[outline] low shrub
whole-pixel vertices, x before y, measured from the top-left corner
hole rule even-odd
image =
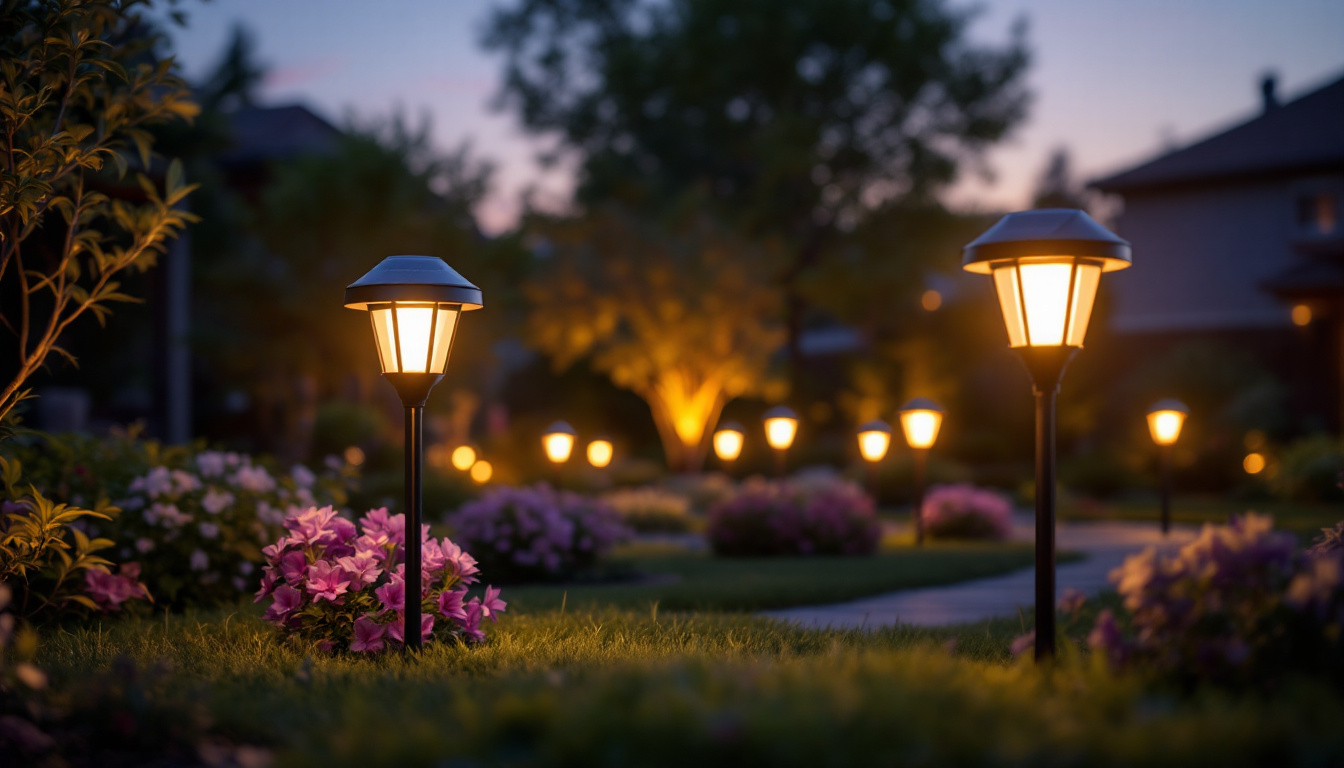
[[[465,504],[446,520],[457,536],[478,558],[482,566],[500,580],[515,582],[564,580],[592,567],[616,544],[629,538],[631,532],[622,522],[617,512],[605,503],[567,491],[558,491],[542,483],[531,487],[502,487],[491,490],[477,500]]]
[[[107,551],[126,561],[134,557],[142,563],[141,577],[157,601],[176,607],[234,602],[254,584],[256,564],[262,559],[261,548],[278,537],[287,511],[328,504],[344,505],[357,471],[337,457],[330,457],[319,474],[299,464],[283,472],[269,460],[238,453],[207,450],[201,445],[166,447],[154,441],[141,440],[133,430],[101,439],[79,435],[44,435],[30,442],[7,441],[6,451],[25,456],[25,476],[58,500],[79,506],[95,499],[109,499],[121,513],[86,519],[83,532],[115,544]]]
[[[713,550],[719,556],[833,555],[865,555],[875,551],[880,538],[880,527],[876,518],[873,501],[857,485],[832,478],[825,480],[771,482],[758,480],[748,481],[730,498],[711,507],[706,532]]]
[[[1273,686],[1288,672],[1295,670],[1344,682],[1344,552],[1333,550],[1297,552],[1293,535],[1274,531],[1271,517],[1250,514],[1235,518],[1226,526],[1205,525],[1199,537],[1173,555],[1162,555],[1154,547],[1129,558],[1109,575],[1123,598],[1128,632],[1109,609],[1100,614],[1088,642],[1117,668],[1138,668],[1190,684],[1204,680],[1227,684]]]
[[[996,492],[966,484],[933,486],[926,494],[920,512],[923,528],[926,535],[935,539],[972,539],[1005,540],[1011,532],[1011,503],[1006,497]]]
[[[624,523],[636,532],[653,533],[681,533],[692,529],[693,519],[690,514],[690,502],[685,496],[651,487],[633,489],[622,489],[603,495],[602,501],[617,511]]]
[[[326,652],[345,651],[373,653],[404,644],[405,608],[408,597],[405,581],[405,515],[389,515],[385,508],[370,511],[357,525],[337,514],[330,506],[293,512],[283,521],[288,534],[265,549],[266,563],[256,601],[271,599],[264,618],[277,626],[283,635]],[[483,618],[496,619],[506,606],[495,589],[488,586],[483,597],[467,599],[468,585],[478,581],[476,560],[448,539],[429,539],[427,525],[422,531],[422,561],[418,597],[422,605],[421,633],[423,640],[455,638],[477,643],[486,639],[480,625]]]
[[[139,582],[139,564],[124,563],[115,575],[111,570],[113,563],[100,554],[114,546],[112,541],[87,535],[84,530],[91,520],[110,521],[120,511],[103,500],[92,509],[83,509],[53,502],[31,485],[25,494],[19,490],[22,468],[21,462],[0,457],[0,477],[6,490],[6,499],[0,507],[0,585],[6,585],[6,603],[11,595],[17,599],[16,611],[20,618],[29,620],[44,619],[70,612],[119,610],[124,602],[150,598],[145,585]]]
[[[1317,502],[1344,498],[1344,494],[1341,490],[1341,481],[1344,477],[1344,447],[1338,439],[1323,434],[1298,440],[1287,446],[1279,455],[1278,470],[1270,481],[1271,488],[1278,497],[1292,501]]]
[[[707,510],[715,504],[732,496],[736,486],[730,477],[722,473],[700,473],[698,474],[682,474],[672,475],[664,479],[661,484],[668,492],[682,496],[688,501],[692,509],[698,511]]]

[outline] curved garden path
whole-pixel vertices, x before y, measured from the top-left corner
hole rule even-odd
[[[899,624],[930,626],[972,622],[986,619],[1017,616],[1019,607],[1030,607],[1034,601],[1034,569],[1029,568],[1009,574],[944,586],[899,591],[836,604],[800,607],[766,612],[762,615],[800,624],[807,627],[854,628],[891,626]],[[1085,559],[1057,566],[1057,592],[1072,587],[1091,597],[1110,587],[1108,572],[1121,564],[1126,557],[1150,546],[1173,549],[1193,539],[1198,532],[1194,528],[1174,526],[1165,540],[1156,523],[1102,522],[1094,523],[1058,523],[1057,549],[1080,552]],[[1017,516],[1011,538],[1028,542],[1035,538],[1031,516]]]

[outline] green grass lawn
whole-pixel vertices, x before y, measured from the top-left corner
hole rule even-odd
[[[1172,504],[1172,521],[1177,524],[1200,525],[1207,522],[1225,524],[1230,515],[1251,511],[1274,516],[1276,527],[1297,535],[1300,544],[1307,545],[1319,534],[1322,527],[1330,527],[1344,519],[1344,505],[1320,503],[1315,504],[1278,501],[1241,501],[1222,498],[1190,497],[1175,497]],[[1119,501],[1115,502],[1065,502],[1060,509],[1060,519],[1075,521],[1098,520],[1122,520],[1156,522],[1160,520],[1160,508],[1155,500],[1150,502]]]
[[[1114,679],[1073,652],[1051,673],[1009,660],[1006,650],[1018,622],[992,622],[945,630],[811,631],[725,613],[675,616],[609,611],[509,616],[491,628],[488,646],[430,646],[419,658],[322,656],[279,643],[250,607],[241,611],[109,622],[97,628],[46,633],[38,661],[51,676],[52,690],[37,711],[64,751],[92,765],[196,765],[206,754],[248,760],[269,753],[277,766],[696,766],[1061,765],[1328,765],[1344,753],[1344,703],[1337,692],[1300,680],[1269,696],[1236,696],[1212,691],[1185,696],[1133,679]],[[1089,621],[1068,627],[1075,640]]]
[[[621,583],[506,587],[505,596],[513,610],[524,612],[559,609],[563,602],[570,609],[616,608],[648,612],[656,602],[660,611],[747,611],[839,602],[896,590],[945,584],[996,575],[1030,566],[1033,562],[1032,546],[1024,544],[970,543],[934,543],[924,547],[888,546],[871,557],[722,558],[672,547],[636,545],[619,550],[613,560],[614,570],[645,574],[642,581]]]

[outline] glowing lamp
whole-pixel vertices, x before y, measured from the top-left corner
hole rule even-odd
[[[1177,442],[1185,419],[1189,412],[1187,406],[1178,400],[1170,399],[1164,399],[1154,404],[1147,413],[1147,420],[1150,433],[1154,442],[1160,446],[1170,446]]]
[[[1032,378],[1036,400],[1036,531],[1035,656],[1038,661],[1053,658],[1055,651],[1055,514],[1056,510],[1055,401],[1064,369],[1083,344],[1102,274],[1131,266],[1131,246],[1079,209],[1045,209],[1013,213],[1004,217],[963,249],[963,270],[992,276],[1010,345],[1018,352]]]
[[[569,460],[575,441],[576,433],[570,425],[562,421],[558,421],[551,424],[542,437],[543,447],[548,459],[555,464],[561,464]]]
[[[916,398],[905,404],[898,413],[900,423],[908,445],[915,449],[927,449],[932,447],[936,441],[943,418],[943,410],[934,402],[925,398]]]
[[[475,450],[472,446],[463,444],[457,447],[451,452],[450,461],[452,466],[460,471],[468,471],[476,464],[477,458],[477,454]]]
[[[587,458],[592,467],[603,468],[609,465],[613,457],[613,446],[610,441],[603,439],[596,439],[589,443],[586,450]]]
[[[469,475],[473,482],[480,484],[485,484],[490,480],[493,474],[493,468],[489,461],[483,460],[475,462],[470,468]]]
[[[785,406],[778,406],[767,411],[764,417],[764,423],[767,442],[771,447],[779,451],[785,451],[790,447],[796,435],[798,422],[795,412]]]
[[[406,573],[415,575],[422,570],[421,536],[423,460],[423,409],[430,391],[443,378],[461,313],[482,307],[482,292],[439,258],[426,256],[389,256],[345,289],[345,307],[369,312],[382,375],[397,390],[405,409],[405,509]],[[404,620],[407,627],[421,626],[421,604],[413,600],[406,602]],[[407,650],[418,650],[422,641],[418,630],[405,632]]]
[[[716,454],[721,461],[727,463],[735,461],[740,455],[743,448],[745,435],[743,427],[738,422],[728,422],[720,426],[713,435],[713,447]]]
[[[889,425],[880,420],[873,420],[859,427],[857,436],[861,455],[866,461],[875,463],[881,461],[886,454],[890,445],[892,431]]]

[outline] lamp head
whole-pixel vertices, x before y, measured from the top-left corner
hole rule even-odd
[[[389,256],[346,289],[345,307],[369,311],[383,375],[398,389],[406,405],[423,405],[428,393],[444,374],[461,312],[482,308],[482,292],[439,258],[427,256]]]
[[[875,420],[864,424],[858,428],[857,435],[860,451],[865,460],[871,462],[878,462],[885,456],[890,446],[892,431],[888,424],[880,420]]]
[[[465,444],[455,447],[450,456],[450,461],[453,467],[460,471],[465,471],[470,470],[477,460],[477,451],[470,445]]]
[[[1085,211],[1070,209],[1043,209],[1009,214],[964,248],[963,270],[992,275],[1012,347],[1082,347],[1102,273],[1126,268],[1131,265],[1130,244],[1097,223]]]
[[[928,398],[915,398],[904,405],[898,412],[899,419],[909,447],[917,449],[928,449],[935,443],[940,429],[944,413],[942,408]]]
[[[576,433],[570,425],[563,421],[558,421],[551,424],[542,437],[543,447],[548,459],[552,462],[558,464],[566,462],[570,457],[576,437]]]
[[[777,406],[767,411],[764,416],[764,421],[767,443],[776,450],[787,450],[791,445],[796,435],[798,423],[795,412],[784,406]]]
[[[739,423],[730,421],[723,424],[713,433],[713,448],[720,461],[729,462],[735,461],[741,453],[744,443],[744,429]]]
[[[1147,419],[1150,433],[1154,442],[1161,446],[1168,446],[1177,442],[1185,420],[1189,412],[1188,407],[1179,400],[1171,399],[1163,399],[1154,404],[1147,413]]]
[[[612,460],[614,451],[613,445],[609,440],[600,438],[592,441],[588,444],[586,451],[588,461],[595,468],[603,468],[609,465]]]

